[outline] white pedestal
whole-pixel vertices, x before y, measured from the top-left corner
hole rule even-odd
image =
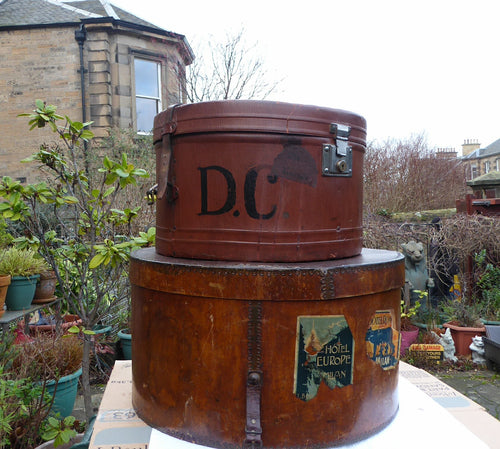
[[[489,447],[471,432],[445,409],[432,399],[404,378],[400,377],[399,385],[400,408],[392,423],[375,435],[367,439],[354,444],[337,447],[343,449],[394,449],[450,448],[485,449]],[[150,438],[149,449],[197,449],[205,447],[171,437],[153,429]]]

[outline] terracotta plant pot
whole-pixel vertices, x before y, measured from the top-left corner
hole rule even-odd
[[[7,291],[11,281],[11,276],[9,275],[0,275],[0,316],[1,318],[4,314],[4,308]]]
[[[38,282],[36,287],[34,301],[38,300],[53,299],[57,281],[57,279],[54,271],[51,270],[40,273],[40,278]]]
[[[487,333],[485,327],[463,327],[456,325],[452,323],[444,323],[443,326],[445,328],[449,328],[455,345],[455,355],[470,356],[472,355],[471,351],[469,347],[472,341],[472,338],[476,336],[483,336]]]
[[[61,329],[65,332],[72,326],[81,324],[82,320],[76,315],[67,314],[62,317]],[[46,333],[50,332],[55,333],[57,324],[42,324],[41,325],[31,324],[29,326],[30,330],[30,334],[34,336],[38,333],[44,332]]]

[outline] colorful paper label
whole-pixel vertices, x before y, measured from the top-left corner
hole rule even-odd
[[[314,398],[317,394],[322,381],[331,389],[352,384],[353,376],[354,340],[348,324],[343,315],[335,315],[333,316],[298,316],[297,321],[296,362],[294,389],[294,394],[303,401],[308,401]]]
[[[395,315],[393,310],[376,311],[372,317],[366,336],[366,345],[368,357],[385,370],[394,368],[397,364],[399,359],[400,345],[400,334],[394,326],[396,322]]]

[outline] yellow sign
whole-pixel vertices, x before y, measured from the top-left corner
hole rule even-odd
[[[438,344],[412,344],[409,349],[409,353],[414,356],[417,355],[424,357],[429,360],[442,361],[444,356],[444,349],[442,345]]]

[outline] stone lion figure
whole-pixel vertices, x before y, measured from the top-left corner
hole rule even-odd
[[[434,281],[429,277],[426,262],[423,244],[412,240],[407,243],[402,245],[403,253],[405,257],[405,278],[410,284],[410,289],[425,291],[426,289],[434,286]]]

